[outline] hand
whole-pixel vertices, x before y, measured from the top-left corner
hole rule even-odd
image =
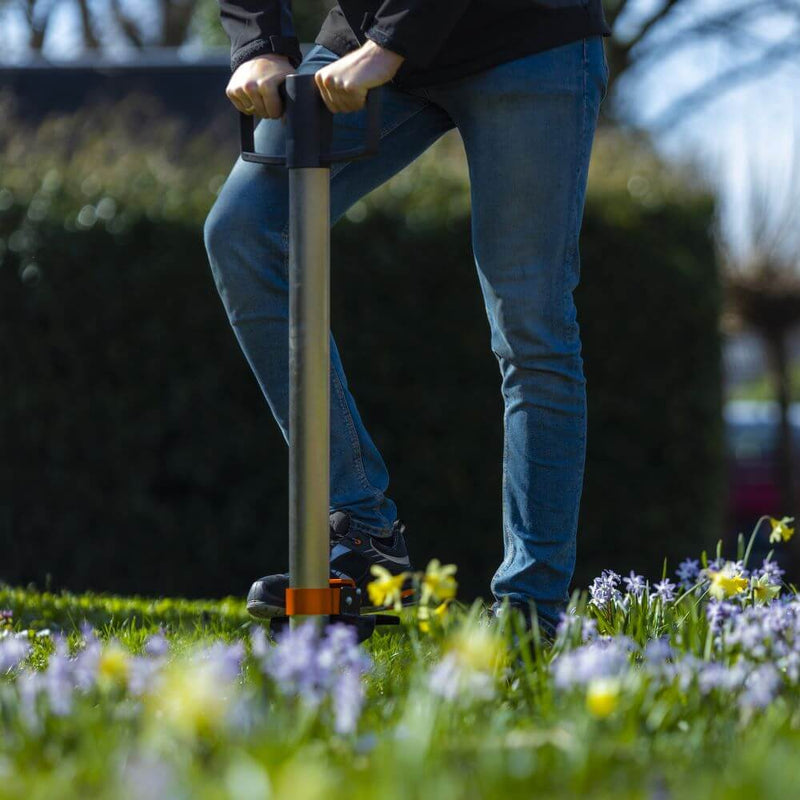
[[[345,113],[359,110],[365,106],[367,90],[383,85],[392,79],[405,58],[368,40],[364,45],[315,72],[315,80],[325,104],[332,113]]]
[[[244,62],[233,73],[226,89],[226,94],[236,108],[242,113],[276,119],[282,117],[284,112],[283,103],[278,92],[278,87],[284,82],[287,75],[292,74],[294,70],[287,56],[275,54],[267,54]]]

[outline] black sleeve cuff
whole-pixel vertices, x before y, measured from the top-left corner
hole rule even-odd
[[[298,37],[271,35],[265,39],[257,39],[241,47],[231,54],[231,72],[233,72],[244,62],[260,56],[272,53],[287,56],[293,68],[297,68],[302,60],[302,53],[300,49]]]
[[[364,36],[384,48],[393,52],[407,59],[417,62],[417,57],[410,58],[408,48],[399,40],[397,36],[383,30],[375,24],[364,32]]]

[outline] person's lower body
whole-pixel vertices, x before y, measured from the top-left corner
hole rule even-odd
[[[533,600],[540,616],[554,624],[565,602],[574,567],[577,521],[585,460],[586,403],[578,324],[572,294],[579,277],[578,238],[582,216],[589,159],[598,111],[609,80],[601,37],[593,37],[514,60],[471,76],[411,91],[384,85],[379,153],[373,158],[331,165],[331,225],[335,224],[356,201],[406,166],[451,128],[458,127],[464,142],[471,180],[473,249],[490,331],[490,344],[500,366],[504,413],[502,515],[505,556],[490,585],[496,599],[523,605]],[[288,444],[288,177],[285,168],[248,163],[238,159],[205,223],[205,241],[214,280],[237,339]],[[340,356],[331,336],[331,510],[348,510],[355,530],[377,537],[390,537],[398,510],[387,494],[388,470],[361,418],[345,377]],[[334,148],[354,147],[361,142],[366,113],[334,114]],[[267,153],[284,153],[284,122],[264,119],[256,126],[256,150]],[[315,72],[338,57],[318,44],[308,52],[297,72]]]

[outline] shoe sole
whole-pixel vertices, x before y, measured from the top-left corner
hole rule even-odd
[[[247,603],[247,612],[252,616],[258,619],[269,619],[280,616],[285,616],[285,606],[278,606],[260,601],[252,601]],[[360,610],[360,614],[368,614],[378,612],[392,612],[392,607],[387,608],[382,606],[363,606]],[[411,607],[417,604],[416,600],[413,596],[413,590],[405,590],[412,593],[401,599],[401,607],[406,608]]]

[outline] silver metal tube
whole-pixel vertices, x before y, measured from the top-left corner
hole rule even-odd
[[[299,168],[289,170],[290,193],[289,334],[290,411],[289,416],[289,470],[290,584],[292,588],[326,588],[329,582],[330,350],[329,274],[330,270],[330,168]],[[292,626],[309,617],[292,617]]]

